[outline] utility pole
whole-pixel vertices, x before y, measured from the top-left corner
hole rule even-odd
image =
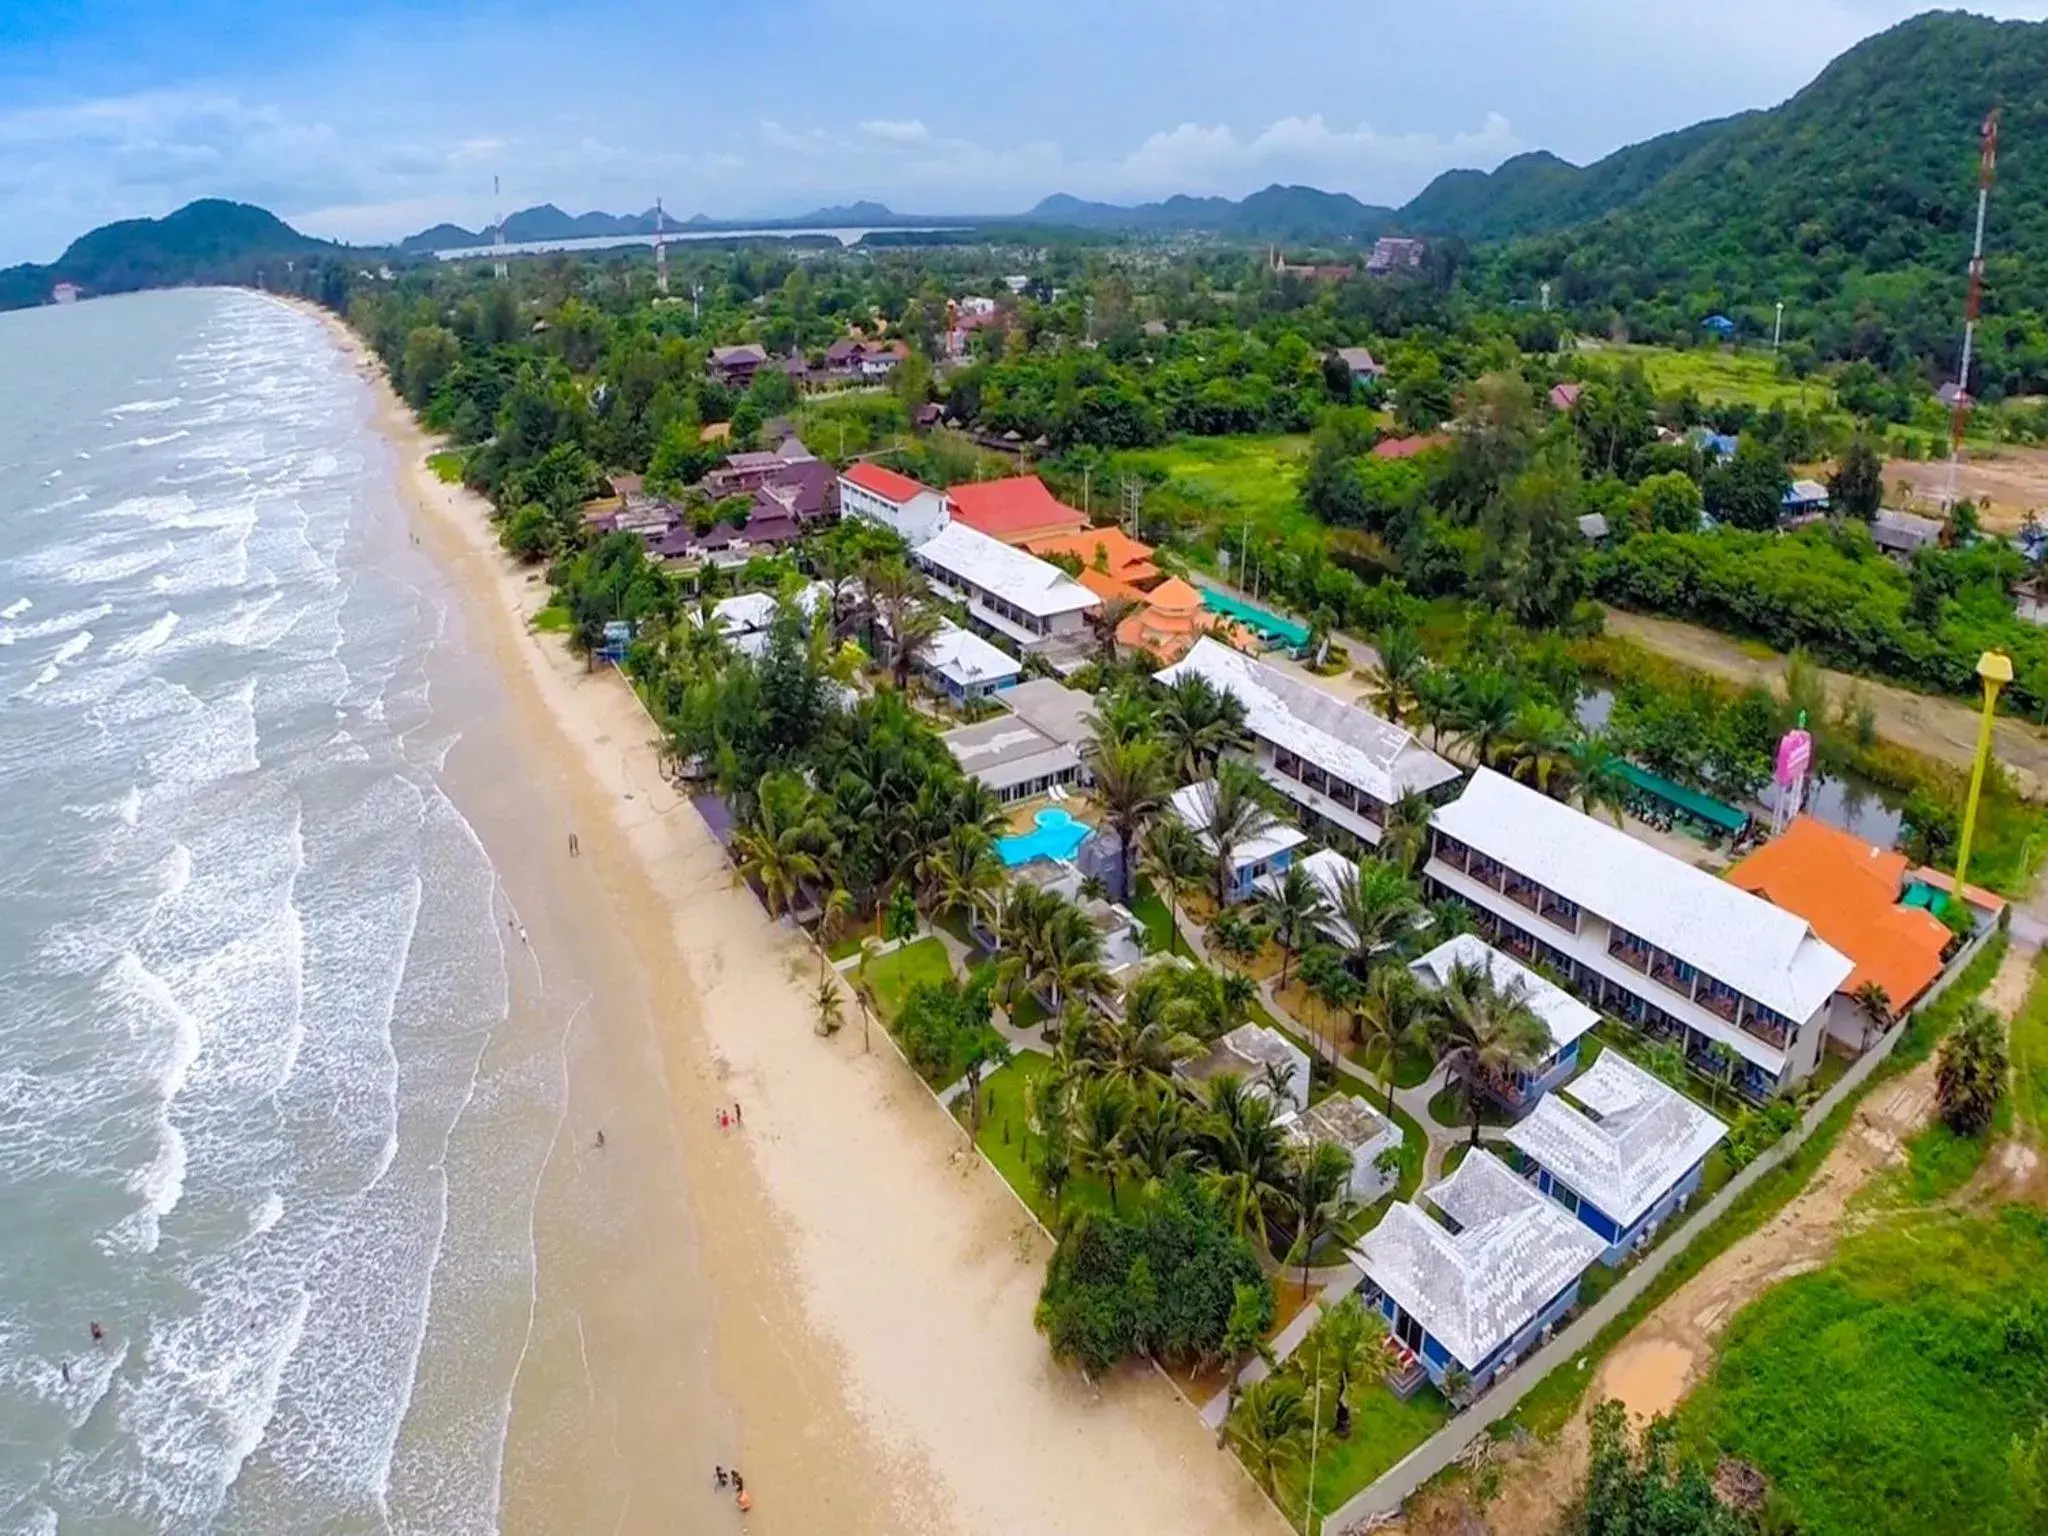
[[[502,209],[502,197],[499,177],[494,174],[493,181],[494,203],[497,207],[493,242],[494,252],[494,274],[497,279],[506,279],[510,273],[506,252],[505,221]]]
[[[1984,236],[1989,192],[1994,181],[1999,125],[1996,107],[1984,119],[1980,152],[1979,191],[1966,306],[1966,323],[1952,416],[1952,437],[1946,498],[1948,507],[1955,506],[1960,453],[1970,406],[1969,383],[1975,332],[1980,310],[1983,267]]]
[[[1782,333],[1782,321],[1785,305],[1781,300],[1776,302],[1772,350],[1774,355],[1778,352]]]
[[[659,196],[656,203],[656,227],[654,237],[654,252],[657,292],[664,297],[669,293],[669,278],[665,246],[665,219],[662,200]]]
[[[1547,280],[1540,283],[1540,311],[1547,313],[1550,307],[1550,301],[1551,283]]]
[[[1091,512],[1090,499],[1091,475],[1091,467],[1084,464],[1084,516],[1088,516]]]
[[[1143,483],[1136,475],[1125,475],[1123,482],[1123,511],[1128,524],[1127,531],[1134,539],[1140,537],[1140,518],[1144,489]]]

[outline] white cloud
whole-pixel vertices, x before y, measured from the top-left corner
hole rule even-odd
[[[858,126],[861,133],[868,138],[885,144],[908,145],[920,144],[930,141],[931,135],[924,122],[914,119],[905,121],[877,120],[862,121]]]
[[[1439,171],[1462,166],[1490,167],[1523,147],[1506,117],[1488,112],[1480,129],[1446,136],[1417,133],[1382,135],[1367,124],[1348,130],[1333,128],[1319,115],[1279,119],[1246,139],[1226,125],[1186,124],[1150,135],[1138,148],[1100,171],[1102,187],[1130,195],[1156,196],[1179,192],[1239,195],[1275,181],[1306,182],[1328,190],[1343,190],[1376,200],[1403,200]]]

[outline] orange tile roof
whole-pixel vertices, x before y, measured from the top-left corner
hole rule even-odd
[[[1852,960],[1856,967],[1839,989],[1850,994],[1872,980],[1883,988],[1895,1013],[1911,1005],[1942,971],[1942,954],[1952,935],[1932,913],[1898,905],[1908,869],[1905,856],[1879,849],[1839,829],[1802,814],[1784,831],[1728,871],[1729,881],[1805,919],[1821,939]]]
[[[1078,533],[1030,540],[1025,546],[1029,552],[1042,558],[1058,554],[1068,555],[1081,561],[1083,580],[1091,572],[1108,575],[1113,581],[1133,587],[1156,580],[1161,573],[1154,561],[1152,547],[1132,538],[1116,527],[1090,528]]]
[[[849,466],[841,475],[847,481],[895,504],[900,505],[931,489],[913,478],[875,463],[860,461]]]
[[[984,482],[959,484],[949,489],[957,520],[989,536],[1016,546],[1047,538],[1081,533],[1088,525],[1083,513],[1058,501],[1036,475],[1025,475]]]
[[[1179,660],[1203,634],[1210,634],[1232,646],[1243,646],[1247,640],[1235,623],[1205,608],[1199,590],[1175,576],[1142,596],[1145,605],[1125,620],[1116,631],[1119,644],[1151,650],[1168,666]]]

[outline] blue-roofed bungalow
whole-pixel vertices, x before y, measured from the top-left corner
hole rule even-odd
[[[1582,1039],[1598,1021],[1597,1011],[1472,933],[1453,937],[1413,963],[1411,968],[1426,985],[1440,989],[1460,965],[1480,970],[1509,995],[1519,995],[1550,1033],[1550,1048],[1542,1059],[1528,1070],[1481,1076],[1479,1088],[1512,1112],[1520,1114],[1536,1102],[1547,1090],[1570,1077],[1579,1065]]]
[[[1705,318],[1702,322],[1702,328],[1723,339],[1731,338],[1736,330],[1736,323],[1725,315],[1717,313]]]
[[[1252,898],[1260,882],[1287,869],[1308,838],[1297,828],[1275,818],[1265,830],[1229,850],[1225,888],[1226,901],[1233,904]],[[1170,797],[1168,808],[1194,832],[1196,841],[1211,858],[1217,857],[1216,844],[1203,829],[1211,820],[1217,788],[1214,780],[1203,780],[1183,787]]]
[[[1663,1222],[1684,1208],[1701,1183],[1706,1159],[1728,1130],[1718,1118],[1616,1051],[1607,1051],[1582,1075],[1550,1095],[1505,1135],[1539,1189],[1569,1212],[1604,1245],[1602,1260],[1612,1266],[1653,1237]]]
[[[1415,1203],[1395,1203],[1380,1223],[1350,1250],[1363,1275],[1361,1294],[1386,1320],[1400,1359],[1389,1383],[1405,1395],[1426,1378],[1442,1389],[1454,1368],[1468,1377],[1470,1392],[1479,1392],[1547,1337],[1577,1302],[1581,1278],[1604,1248],[1592,1232],[1483,1149],[1473,1152],[1449,1177],[1422,1191]]]

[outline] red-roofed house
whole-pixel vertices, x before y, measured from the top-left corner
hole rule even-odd
[[[1581,395],[1583,388],[1582,384],[1569,382],[1559,384],[1551,389],[1548,396],[1549,402],[1554,409],[1567,413],[1573,409]]]
[[[1372,456],[1385,459],[1406,459],[1430,450],[1447,446],[1450,440],[1446,435],[1432,434],[1425,436],[1412,436],[1386,439],[1376,444],[1371,451]]]
[[[859,517],[892,528],[913,547],[933,538],[949,521],[950,507],[946,494],[882,465],[863,461],[852,464],[839,476],[839,509],[842,516]]]
[[[1083,513],[1058,501],[1035,474],[954,486],[950,493],[956,519],[986,535],[1014,545],[1078,534],[1089,526]]]

